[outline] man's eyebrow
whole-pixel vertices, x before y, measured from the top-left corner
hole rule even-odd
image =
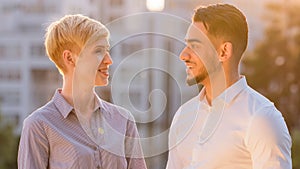
[[[202,41],[198,39],[185,39],[186,42],[189,43],[195,42],[200,43],[202,43]]]

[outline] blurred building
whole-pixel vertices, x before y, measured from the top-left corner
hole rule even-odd
[[[250,34],[250,46],[262,36],[263,25],[260,19],[264,4],[270,0],[252,2],[248,1],[218,0],[203,0],[199,1],[189,0],[178,0],[166,1],[162,12],[154,12],[147,10],[146,1],[136,0],[112,0],[108,1],[92,0],[67,0],[63,1],[55,0],[0,0],[0,18],[2,22],[0,29],[0,112],[8,122],[16,124],[17,128],[16,132],[20,133],[23,121],[30,113],[50,100],[55,90],[62,85],[62,79],[54,65],[45,54],[45,50],[43,45],[45,29],[48,23],[66,14],[73,13],[82,13],[100,21],[106,25],[111,32],[111,53],[114,63],[111,67],[111,84],[106,87],[96,88],[101,97],[118,105],[125,107],[133,113],[136,119],[141,137],[146,138],[158,136],[162,133],[167,132],[173,117],[178,107],[197,93],[197,87],[186,87],[185,82],[185,68],[178,57],[185,44],[183,40],[194,9],[197,5],[218,2],[226,2],[235,4],[244,11],[249,22]],[[164,168],[167,158],[167,152],[163,151],[167,146],[167,139],[165,135],[146,143],[145,147],[147,158],[147,164],[149,168]]]
[[[26,1],[10,0],[0,0],[0,18],[2,22],[0,29],[0,111],[5,118],[10,122],[15,123],[17,127],[17,133],[21,132],[22,123],[24,119],[34,110],[50,100],[56,88],[62,86],[62,79],[52,62],[48,58],[45,53],[44,44],[44,37],[45,29],[49,23],[66,14],[72,12],[82,13],[90,16],[94,16],[98,15],[98,11],[96,7],[92,2],[76,1],[77,2],[69,1],[48,0],[30,0]]]
[[[153,136],[168,129],[175,111],[185,101],[190,98],[192,89],[185,86],[185,69],[178,57],[180,51],[184,45],[181,41],[172,37],[178,32],[177,38],[183,39],[188,24],[183,25],[172,25],[179,28],[175,29],[159,21],[160,14],[140,14],[147,11],[145,2],[137,0],[127,1],[123,0],[101,1],[75,1],[68,0],[63,2],[56,0],[38,0],[22,1],[0,0],[0,18],[3,24],[0,28],[0,96],[1,100],[0,111],[8,123],[14,123],[16,127],[16,134],[21,132],[23,120],[33,111],[50,100],[56,88],[62,86],[62,79],[55,67],[45,54],[45,50],[43,45],[45,29],[50,22],[68,13],[81,13],[99,20],[108,25],[112,33],[112,47],[111,52],[114,62],[111,72],[112,76],[112,85],[107,87],[96,88],[100,95],[105,99],[125,107],[133,112],[138,118],[138,126],[141,137],[145,138]],[[167,157],[167,137],[150,143],[152,148],[157,149],[155,145],[165,144],[163,157],[155,157],[147,159],[148,168],[158,168],[165,165]],[[168,35],[158,35],[161,28],[165,28],[164,32],[173,31]],[[118,19],[133,13],[141,13],[136,16]],[[176,12],[176,8],[184,6],[171,6],[170,11]],[[172,22],[176,24],[176,18],[171,16]],[[168,22],[168,16],[164,16],[164,21]],[[152,94],[150,103],[147,97]],[[138,72],[137,76],[129,76]],[[139,36],[135,31],[141,31]],[[186,93],[182,99],[181,93]],[[157,117],[151,117],[154,112]],[[154,47],[154,50],[147,50]],[[122,78],[113,78],[114,76]],[[133,106],[128,105],[130,102]]]
[[[15,123],[17,126],[17,132],[20,132],[24,118],[29,115],[32,110],[44,103],[51,97],[50,93],[60,82],[60,78],[52,63],[45,56],[45,51],[43,45],[43,35],[45,25],[53,15],[59,13],[61,10],[58,1],[19,1],[1,0],[0,11],[1,12],[0,17],[2,21],[0,29],[0,89],[1,107],[0,111],[4,117],[9,122]]]

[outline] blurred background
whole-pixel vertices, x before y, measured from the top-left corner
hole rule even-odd
[[[16,163],[18,143],[23,121],[30,113],[50,100],[55,90],[62,85],[62,78],[51,61],[46,56],[43,44],[45,29],[49,23],[67,14],[80,13],[91,17],[100,21],[108,27],[111,32],[111,53],[114,63],[111,67],[111,84],[106,87],[96,88],[97,92],[103,99],[124,107],[131,111],[135,116],[141,138],[158,137],[142,148],[147,152],[151,150],[146,159],[148,169],[165,169],[167,158],[167,134],[173,117],[179,106],[199,93],[197,87],[188,87],[185,83],[185,67],[178,57],[184,46],[184,37],[195,7],[217,2],[230,3],[241,9],[247,18],[249,26],[249,45],[242,61],[241,71],[247,78],[249,84],[272,101],[283,114],[293,139],[292,155],[294,169],[300,169],[300,76],[299,72],[300,68],[300,0],[254,0],[250,1],[230,0],[79,0],[0,0],[0,147],[0,169],[17,169]]]

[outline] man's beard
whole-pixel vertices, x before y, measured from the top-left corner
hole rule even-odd
[[[200,74],[191,78],[187,78],[186,81],[186,83],[190,86],[197,84],[200,84],[208,75],[208,73],[206,72],[202,74]]]
[[[197,84],[201,84],[206,78],[210,78],[214,74],[218,72],[223,70],[221,64],[219,63],[217,63],[216,66],[211,69],[210,69],[209,73],[204,67],[201,71],[203,73],[199,73],[198,75],[188,78],[190,77],[187,77],[186,82],[189,86],[191,86]]]

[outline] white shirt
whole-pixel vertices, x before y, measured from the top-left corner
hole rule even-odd
[[[167,165],[167,169],[250,169],[292,169],[291,152],[291,137],[281,113],[275,108],[274,104],[248,86],[244,76],[237,82],[225,90],[223,93],[213,100],[211,108],[207,103],[205,96],[205,89],[201,90],[200,94],[181,106],[175,115],[171,127],[169,138],[169,157]]]

